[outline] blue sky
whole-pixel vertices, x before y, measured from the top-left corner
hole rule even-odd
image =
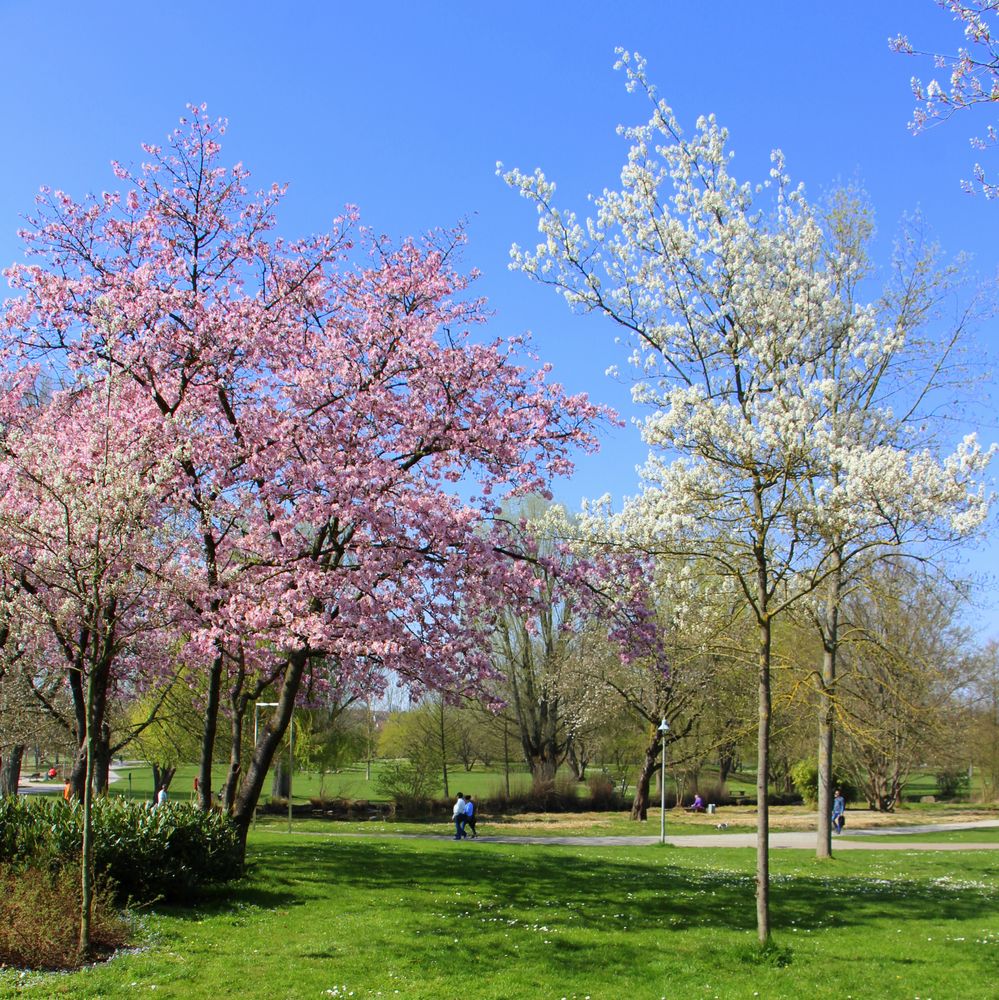
[[[496,161],[528,170],[540,166],[559,183],[562,200],[582,210],[584,195],[615,184],[626,149],[614,126],[645,120],[647,109],[613,70],[615,45],[642,52],[660,91],[688,127],[702,113],[714,112],[730,130],[737,176],[763,180],[773,146],[784,150],[789,171],[815,198],[842,180],[860,180],[877,211],[882,260],[901,216],[918,208],[947,252],[968,251],[981,280],[994,279],[999,265],[999,205],[963,194],[959,185],[976,159],[967,142],[984,120],[965,115],[915,138],[906,129],[912,110],[909,77],[933,75],[929,63],[890,54],[886,39],[902,30],[918,48],[953,51],[962,34],[931,0],[841,0],[836,4],[778,0],[547,2],[534,5],[414,2],[352,3],[70,3],[0,0],[0,85],[5,96],[4,184],[0,185],[0,263],[20,257],[16,231],[40,183],[80,194],[113,186],[108,160],[141,160],[140,141],[160,142],[189,102],[207,102],[211,113],[230,118],[227,157],[245,162],[259,186],[286,180],[291,188],[280,217],[290,236],[323,229],[346,202],[359,205],[365,224],[395,237],[467,221],[466,264],[483,272],[477,290],[489,297],[497,336],[533,331],[536,349],[568,387],[628,411],[628,389],[604,377],[608,365],[625,361],[608,324],[572,316],[554,294],[506,270],[509,245],[534,241],[535,213],[494,175]],[[584,496],[634,493],[644,450],[633,426],[608,434],[601,455],[581,460],[576,476],[558,486],[558,497],[572,507]],[[999,439],[994,396],[972,418],[986,442]],[[999,635],[995,592],[972,621],[984,634]],[[975,572],[999,570],[999,543],[969,556]],[[979,329],[983,353],[999,354],[999,325]]]

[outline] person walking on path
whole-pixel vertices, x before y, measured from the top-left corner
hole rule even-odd
[[[465,808],[465,826],[471,828],[471,835],[473,839],[477,838],[476,825],[476,808],[473,798],[470,794],[466,799]]]
[[[837,834],[841,834],[845,821],[845,800],[840,789],[836,788],[832,807],[831,824],[833,831]]]
[[[462,793],[458,792],[452,815],[453,820],[455,824],[455,834],[454,839],[459,840],[467,837],[464,829],[466,816],[465,814],[466,804]]]

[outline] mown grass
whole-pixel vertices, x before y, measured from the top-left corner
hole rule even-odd
[[[76,974],[18,977],[16,973],[0,973],[0,991],[42,997],[100,997],[245,998],[397,997],[417,1000],[543,998],[797,998],[994,998],[999,977],[999,855],[991,853],[844,852],[833,861],[818,862],[806,852],[781,851],[772,856],[775,953],[761,961],[755,948],[753,852],[748,849],[577,848],[392,839],[345,839],[260,831],[250,839],[250,877],[230,891],[217,891],[196,908],[164,908],[145,915],[142,949]]]
[[[855,835],[851,838],[848,834],[844,834],[843,839],[847,840],[852,839],[870,842],[874,840],[905,843],[910,842],[933,843],[975,843],[990,844],[999,842],[999,828],[977,828],[965,830],[952,830],[927,833],[914,833],[883,835],[874,836],[868,835],[861,837]]]

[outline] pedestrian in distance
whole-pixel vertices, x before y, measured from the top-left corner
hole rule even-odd
[[[473,839],[477,838],[476,823],[476,807],[472,796],[468,795],[466,800],[465,807],[465,827],[471,829],[471,835]]]
[[[840,789],[835,790],[832,809],[831,824],[833,831],[837,834],[841,834],[845,823],[845,800]]]
[[[465,827],[465,814],[466,802],[461,792],[458,792],[452,815],[455,826],[455,834],[454,839],[458,840],[466,838]]]
[[[166,786],[161,786],[157,793],[155,802],[156,806],[163,806],[167,801],[167,793]]]

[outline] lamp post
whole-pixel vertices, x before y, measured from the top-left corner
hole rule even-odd
[[[289,724],[289,743],[288,810],[288,833],[292,832],[292,788],[293,766],[293,727],[294,723],[293,714]],[[258,734],[258,712],[261,707],[273,708],[278,706],[278,702],[264,703],[256,702],[254,716],[254,746],[256,746]],[[256,809],[254,815],[254,825],[256,820]]]
[[[658,731],[662,734],[661,763],[661,831],[660,841],[661,845],[665,845],[666,841],[665,826],[665,807],[666,785],[665,771],[666,755],[666,735],[669,731],[669,725],[664,717],[658,727]]]

